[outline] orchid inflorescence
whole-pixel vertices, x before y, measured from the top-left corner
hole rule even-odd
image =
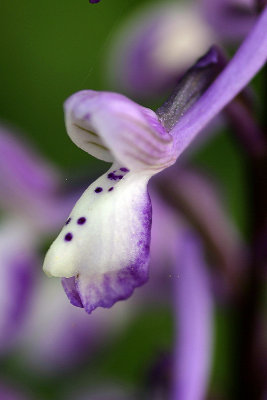
[[[144,304],[157,310],[171,304],[174,311],[175,344],[171,355],[160,355],[144,391],[148,399],[200,400],[205,398],[211,369],[214,337],[214,296],[223,301],[236,301],[242,333],[248,328],[241,319],[251,295],[249,277],[257,285],[260,272],[253,267],[265,266],[266,214],[263,210],[266,197],[262,188],[266,173],[267,142],[249,109],[254,93],[244,89],[267,61],[267,8],[262,0],[200,0],[197,5],[168,3],[150,6],[119,30],[110,51],[107,64],[109,80],[119,90],[133,95],[133,99],[153,99],[172,90],[167,100],[154,111],[115,91],[79,90],[64,102],[65,123],[68,136],[80,149],[110,166],[97,180],[92,172],[89,186],[80,197],[80,190],[62,190],[62,175],[39,157],[23,142],[15,138],[11,128],[0,126],[0,210],[3,215],[0,228],[0,325],[0,356],[5,357],[15,346],[28,368],[50,375],[71,369],[91,356],[101,342],[106,344],[138,312],[143,311]],[[198,171],[186,165],[187,149],[191,149],[203,130],[224,109],[223,119],[232,124],[237,137],[247,154],[255,191],[255,242],[250,248],[237,230],[222,203],[221,195],[212,181]],[[85,396],[70,392],[70,398],[135,399],[128,391],[108,385],[85,387]],[[64,291],[59,289],[60,281],[49,279],[34,267],[40,263],[41,246],[61,227],[61,231],[46,253],[43,269],[47,276],[60,278]],[[242,40],[242,44],[229,62],[223,44]],[[0,380],[0,396],[19,398],[19,393]],[[254,351],[249,348],[243,358],[253,371]],[[245,338],[240,344],[239,353],[246,345]],[[255,321],[252,302],[250,319]],[[243,337],[253,337],[249,329]],[[89,0],[93,5],[101,0]]]

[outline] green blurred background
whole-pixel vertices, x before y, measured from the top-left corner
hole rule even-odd
[[[116,27],[140,5],[150,2],[142,0],[103,0],[97,4],[89,4],[88,0],[43,1],[29,0],[1,0],[0,7],[0,119],[18,128],[42,155],[62,170],[64,181],[72,178],[77,171],[87,176],[105,168],[104,164],[94,159],[74,145],[65,133],[62,104],[70,94],[82,89],[109,90],[105,75],[106,59],[110,38]],[[144,311],[121,336],[112,347],[104,350],[94,363],[59,379],[53,380],[34,375],[32,371],[20,370],[13,359],[5,360],[1,367],[2,376],[11,377],[31,388],[34,394],[39,393],[42,398],[59,398],[63,390],[74,387],[80,382],[105,379],[118,379],[131,385],[142,384],[147,368],[160,352],[171,349],[173,324],[171,311],[164,310]],[[225,130],[211,139],[193,158],[192,163],[205,168],[218,179],[223,188],[228,209],[241,231],[246,237],[246,185],[244,160],[229,131]],[[216,317],[216,330],[215,353],[211,385],[227,397],[234,379],[233,343],[235,314],[226,308],[218,307]]]

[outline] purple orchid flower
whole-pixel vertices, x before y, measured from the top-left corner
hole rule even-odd
[[[84,308],[89,313],[98,307],[111,307],[116,301],[128,298],[135,288],[145,283],[148,278],[149,251],[151,224],[151,204],[147,189],[147,183],[151,177],[175,163],[177,159],[209,121],[243,89],[267,60],[267,9],[264,10],[254,28],[227,66],[196,103],[186,111],[178,121],[175,114],[167,107],[169,132],[165,127],[164,116],[160,121],[156,113],[139,105],[119,94],[87,90],[79,92],[70,97],[65,104],[65,111],[67,132],[76,145],[90,154],[113,164],[108,172],[101,177],[87,189],[75,206],[60,234],[48,251],[44,263],[44,270],[49,275],[63,278],[63,286],[72,304]],[[174,101],[174,106],[171,110],[180,108]]]
[[[115,33],[109,53],[107,65],[111,84],[120,90],[135,96],[147,97],[166,92],[166,88],[172,88],[182,74],[216,42],[216,36],[203,19],[196,5],[169,2],[165,2],[147,7],[143,7]]]

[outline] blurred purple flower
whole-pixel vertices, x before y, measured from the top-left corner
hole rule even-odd
[[[2,216],[0,228],[0,324],[0,346],[1,352],[6,351],[20,333],[30,305],[37,268],[40,263],[37,253],[39,247],[44,236],[51,234],[57,229],[64,219],[74,198],[59,198],[56,193],[57,178],[55,172],[32,152],[29,148],[16,138],[6,129],[1,126],[0,131],[0,208]]]
[[[115,308],[112,313],[99,309],[90,320],[85,314],[65,301],[65,296],[57,287],[58,282],[50,280],[43,276],[38,268],[41,264],[38,254],[40,245],[47,236],[54,233],[66,218],[71,206],[77,197],[75,193],[64,197],[58,193],[58,174],[29,148],[29,146],[10,133],[7,129],[1,127],[0,132],[0,208],[3,213],[0,228],[0,353],[16,348],[22,355],[23,363],[47,373],[58,371],[74,365],[89,354],[104,337],[108,328],[110,340],[127,318],[122,304]]]
[[[89,359],[103,343],[108,344],[127,322],[130,315],[128,307],[127,311],[124,302],[119,304],[111,310],[98,309],[90,319],[82,310],[72,306],[66,300],[63,292],[59,290],[60,282],[39,276],[35,286],[35,291],[32,297],[32,303],[22,330],[17,344],[18,350],[22,357],[23,363],[32,368],[46,374],[62,373],[66,369],[73,368],[78,364]]]
[[[6,383],[0,382],[0,399],[3,400],[31,400],[32,398],[29,394],[29,393],[26,394],[21,388],[17,387],[17,384]]]
[[[23,322],[29,308],[34,281],[35,273],[34,269],[38,261],[32,247],[32,237],[27,230],[25,226],[23,227],[13,221],[9,221],[0,227],[0,353],[6,352],[10,347],[20,331]]]
[[[165,92],[167,88],[171,88],[177,82],[177,78],[183,74],[186,70],[216,42],[215,36],[202,18],[195,4],[187,4],[165,2],[143,7],[126,22],[116,33],[111,46],[107,62],[108,72],[112,86],[121,91],[141,98]]]
[[[122,95],[104,92],[82,91],[70,97],[65,104],[66,121],[67,131],[74,143],[87,152],[105,161],[113,163],[110,170],[89,187],[73,209],[65,226],[47,253],[44,264],[44,270],[50,275],[67,278],[62,280],[65,290],[73,305],[85,308],[88,313],[98,307],[111,307],[116,301],[128,298],[135,288],[145,283],[148,278],[148,272],[151,218],[151,205],[147,190],[147,182],[154,175],[173,164],[176,160],[208,122],[244,88],[266,61],[267,53],[267,8],[262,14],[253,30],[227,66],[196,102],[185,101],[187,93],[183,86],[183,96],[178,91],[173,99],[160,109],[160,121],[156,113],[135,103]],[[196,64],[205,67],[214,54],[210,52]]]
[[[257,19],[257,6],[255,0],[200,0],[202,12],[206,20],[217,34],[221,41],[225,41],[231,43],[236,42],[240,42],[249,32],[251,30]]]

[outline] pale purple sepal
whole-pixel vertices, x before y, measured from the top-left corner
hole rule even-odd
[[[204,257],[203,250],[200,243],[196,237],[189,233],[187,233],[179,244],[179,250],[177,256],[176,275],[174,279],[176,313],[177,319],[176,325],[177,334],[175,354],[175,361],[173,377],[173,394],[172,399],[195,400],[203,400],[206,395],[212,357],[213,315],[212,299],[209,285],[208,272]]]
[[[249,82],[265,63],[267,58],[267,7],[258,20],[253,30],[241,46],[235,55],[226,67],[214,82],[192,108],[186,113],[184,117],[180,119],[174,128],[170,132],[174,137],[178,156],[184,151],[194,138],[214,116],[222,110]]]
[[[115,161],[130,170],[163,168],[163,166],[170,162],[170,158],[172,154],[172,137],[168,134],[160,123],[156,114],[150,109],[143,107],[121,94],[109,92],[98,92],[91,90],[84,90],[74,94],[68,98],[64,105],[67,132],[73,142],[82,149],[95,157],[108,162],[113,162]]]

